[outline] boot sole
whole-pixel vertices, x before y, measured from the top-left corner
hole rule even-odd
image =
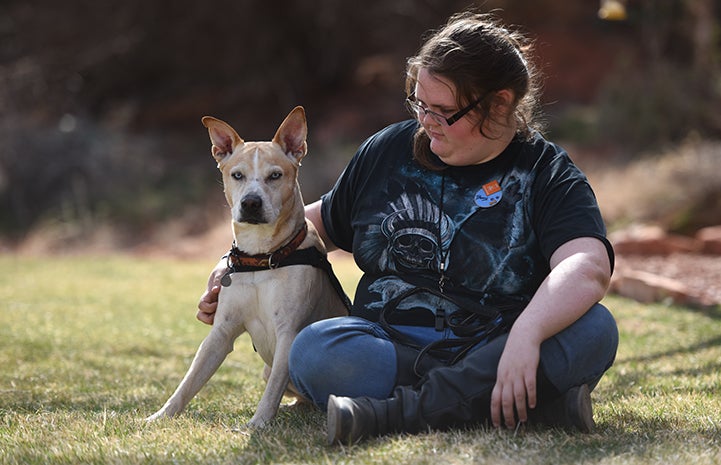
[[[567,410],[567,415],[576,429],[582,433],[593,433],[595,430],[595,422],[593,418],[592,403],[590,397],[590,388],[585,384],[570,390],[568,394],[568,401],[566,406]]]
[[[342,425],[340,409],[337,404],[335,396],[331,394],[328,399],[327,406],[327,444],[330,445],[341,443],[341,433]]]

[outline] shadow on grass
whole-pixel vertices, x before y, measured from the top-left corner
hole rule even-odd
[[[642,363],[654,361],[659,359],[681,355],[686,355],[696,353],[704,349],[715,347],[721,347],[721,335],[719,335],[686,347],[679,347],[675,349],[657,353],[627,358],[622,361],[624,363],[630,363],[635,362]]]

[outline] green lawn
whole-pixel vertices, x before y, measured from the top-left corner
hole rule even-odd
[[[142,419],[160,407],[178,384],[208,327],[195,320],[195,306],[214,260],[193,262],[123,257],[23,258],[0,255],[0,464],[164,463],[183,464],[267,463],[454,464],[544,464],[614,463],[625,464],[721,464],[721,312],[704,312],[660,305],[643,305],[613,297],[605,302],[614,311],[622,332],[618,361],[593,394],[598,432],[591,435],[576,435],[548,429],[531,429],[515,432],[483,429],[382,438],[347,448],[325,446],[324,415],[306,407],[284,407],[269,428],[254,432],[233,432],[234,427],[249,420],[262,393],[261,364],[247,336],[240,337],[227,361],[180,417],[148,425]],[[350,267],[335,267],[350,289],[355,277]]]

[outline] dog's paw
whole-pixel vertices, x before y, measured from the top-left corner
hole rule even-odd
[[[150,423],[162,418],[169,417],[166,413],[161,410],[145,418],[145,422]]]
[[[269,422],[269,420],[253,417],[249,422],[244,425],[246,428],[251,430],[254,429],[261,429],[267,426]]]
[[[251,427],[250,422],[242,424],[239,424],[231,428],[231,432],[244,435],[249,436],[256,430],[260,428],[252,426]]]

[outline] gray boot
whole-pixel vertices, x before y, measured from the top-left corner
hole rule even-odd
[[[583,383],[583,385],[571,388],[564,394],[549,402],[540,404],[537,408],[529,411],[529,423],[563,428],[572,431],[578,431],[582,433],[591,433],[595,431],[595,423],[593,417],[592,405],[589,386]]]
[[[327,441],[329,445],[338,444],[350,445],[365,439],[399,431],[400,425],[400,415],[397,399],[378,400],[367,397],[352,398],[330,395],[327,404]]]

